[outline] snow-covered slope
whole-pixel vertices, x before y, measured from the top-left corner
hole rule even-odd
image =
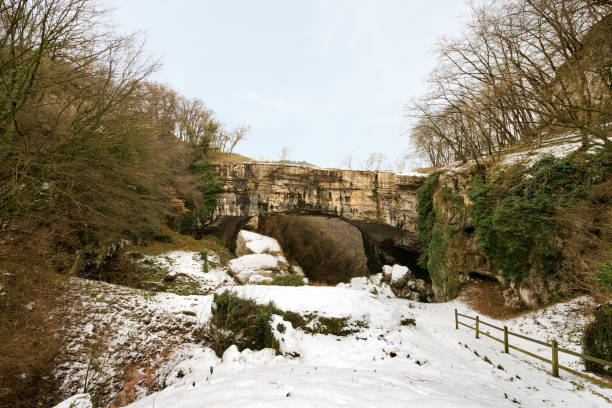
[[[367,320],[368,326],[357,333],[344,337],[307,333],[293,328],[279,316],[274,316],[275,334],[286,356],[275,356],[271,349],[254,352],[247,350],[239,352],[234,346],[227,350],[221,359],[202,346],[183,346],[173,365],[165,370],[167,388],[132,404],[131,408],[198,407],[519,407],[609,407],[612,390],[605,390],[563,372],[563,379],[552,378],[545,367],[524,355],[504,354],[499,344],[487,338],[475,339],[472,331],[465,329],[455,330],[453,313],[454,307],[467,314],[476,314],[460,301],[437,304],[427,304],[381,296],[377,297],[365,292],[342,287],[289,287],[247,286],[233,288],[240,296],[252,298],[261,303],[274,301],[279,308],[297,312]],[[579,305],[587,299],[579,299],[555,306],[549,313],[539,312],[503,323],[512,329],[542,338],[564,329],[556,316],[561,316],[577,330],[584,324]],[[567,337],[557,336],[562,346],[578,349],[576,336]],[[578,362],[571,357],[561,361],[578,367]],[[412,315],[416,320],[416,326],[411,326],[408,320]]]

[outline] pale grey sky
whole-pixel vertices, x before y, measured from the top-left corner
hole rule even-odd
[[[119,32],[146,31],[146,50],[161,59],[163,66],[152,78],[168,84],[186,96],[200,98],[229,127],[251,124],[252,130],[248,140],[238,146],[237,152],[256,159],[278,159],[283,145],[291,149],[290,159],[308,161],[325,167],[337,167],[344,155],[352,153],[356,163],[372,152],[385,154],[391,163],[409,148],[407,138],[401,134],[407,123],[403,116],[403,106],[411,97],[423,94],[425,78],[436,62],[431,50],[440,36],[455,34],[460,28],[468,7],[463,0],[175,0],[106,0],[115,10],[113,20]]]

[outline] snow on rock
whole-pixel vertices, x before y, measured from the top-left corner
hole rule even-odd
[[[238,235],[237,242],[236,253],[239,257],[230,261],[229,266],[230,271],[241,284],[271,282],[274,275],[287,273],[291,269],[289,263],[283,254],[281,247],[276,239],[245,230],[241,230]]]
[[[250,275],[247,282],[249,284],[254,284],[269,283],[273,281],[273,278],[268,276],[256,275]]]
[[[83,394],[78,394],[71,397],[67,399],[52,408],[92,408],[93,406],[91,401],[90,394],[87,393]]]
[[[236,244],[236,255],[239,256],[254,254],[282,254],[282,250],[280,245],[276,239],[249,231],[245,230],[241,230],[238,234]]]
[[[239,352],[235,346],[230,347],[220,360],[205,348],[194,346],[182,355],[184,360],[174,364],[166,378],[168,387],[132,404],[131,408],[261,407],[414,407],[418,408],[443,407],[507,407],[608,407],[612,390],[603,389],[568,373],[562,373],[562,378],[554,378],[549,373],[550,369],[527,356],[514,352],[505,354],[499,344],[485,337],[475,340],[473,331],[466,329],[455,330],[454,309],[469,315],[477,314],[461,301],[438,304],[417,303],[405,299],[374,297],[365,291],[339,287],[268,287],[251,286],[232,288],[240,295],[264,303],[273,300],[280,309],[304,313],[312,312],[324,316],[368,316],[372,324],[356,333],[345,337],[308,333],[294,328],[280,316],[273,315],[272,327],[284,356],[275,356],[272,349]],[[515,330],[533,330],[538,338],[562,329],[561,320],[570,321],[577,327],[583,326],[581,300],[555,305],[548,314],[541,310],[502,323]],[[397,320],[412,315],[416,320],[416,326],[397,324]],[[486,319],[495,325],[495,319]]]
[[[429,289],[423,279],[414,279],[411,272],[408,267],[396,264],[392,266],[388,265],[383,265],[383,272],[384,278],[390,285],[392,291],[396,297],[418,301],[431,302],[435,298],[430,286]]]
[[[383,274],[389,279],[392,284],[410,276],[411,272],[408,267],[396,264],[392,266],[388,265],[383,265]]]
[[[382,281],[382,273],[374,274],[368,277],[353,277],[349,283],[339,283],[336,287],[341,287],[364,291],[376,296],[381,296],[391,298],[395,296],[388,284]]]
[[[230,273],[235,276],[240,283],[247,283],[252,276],[255,275],[270,277],[281,271],[281,264],[275,256],[268,254],[252,254],[250,255],[246,255],[230,260],[229,265]]]
[[[302,268],[301,267],[296,265],[292,265],[291,268],[292,273],[302,276],[306,276],[305,275]]]
[[[212,349],[199,345],[191,344],[187,344],[174,352],[170,359],[170,362],[163,367],[170,368],[166,373],[160,373],[158,383],[168,386],[179,384],[187,384],[194,379],[206,377],[212,374],[216,366],[220,364],[221,360],[216,355]]]

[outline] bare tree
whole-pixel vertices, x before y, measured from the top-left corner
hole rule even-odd
[[[243,140],[246,139],[247,134],[250,132],[250,126],[240,126],[232,131],[231,141],[230,146],[228,152],[232,153],[237,144]]]
[[[287,147],[285,145],[282,149],[279,157],[280,161],[288,161],[289,159],[291,150]]]
[[[361,167],[363,170],[374,171],[378,171],[382,170],[387,159],[385,155],[381,153],[370,153],[367,159],[361,162]]]
[[[426,97],[410,102],[407,115],[414,121],[411,137],[418,150],[435,165],[487,155],[500,154],[508,145],[540,143],[543,134],[565,130],[579,132],[585,145],[611,146],[609,124],[612,117],[609,65],[612,48],[608,40],[612,35],[612,3],[587,0],[512,0],[502,3],[480,4],[473,7],[473,17],[464,36],[442,41],[437,50],[440,62],[429,78],[430,89]]]
[[[343,168],[351,170],[352,168],[353,159],[353,155],[351,154],[346,154],[342,159],[340,163],[340,167]]]

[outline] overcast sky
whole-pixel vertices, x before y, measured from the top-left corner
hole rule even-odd
[[[408,123],[403,117],[403,106],[411,97],[423,94],[425,78],[436,62],[431,50],[441,36],[456,34],[468,10],[463,0],[137,0],[106,0],[115,9],[113,21],[120,32],[146,31],[146,50],[160,59],[163,66],[151,79],[168,84],[185,96],[200,98],[227,127],[250,125],[252,130],[247,140],[238,146],[237,152],[256,159],[278,159],[283,146],[290,148],[290,160],[303,160],[326,167],[337,167],[345,154],[353,154],[355,163],[364,159],[372,152],[385,154],[391,162],[409,150],[408,140],[402,133]]]

